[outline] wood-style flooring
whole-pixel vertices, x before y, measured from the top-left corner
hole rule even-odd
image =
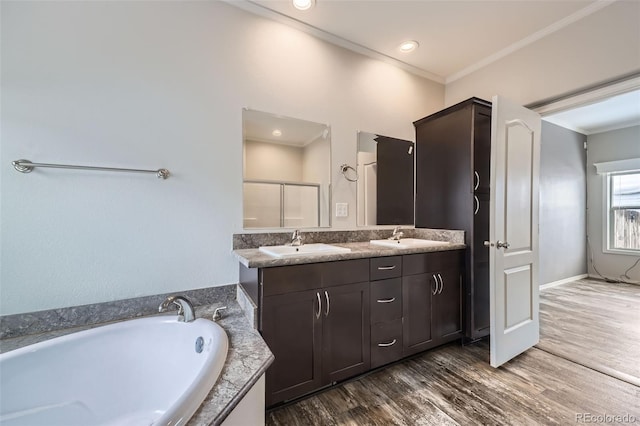
[[[540,291],[540,342],[537,347],[551,353],[640,386],[640,286],[629,284],[609,283],[602,281],[585,279]]]
[[[489,346],[487,340],[463,347],[456,343],[441,347],[287,406],[268,412],[266,418],[267,425],[354,425],[554,425],[579,424],[579,415],[626,415],[633,416],[640,424],[640,387],[551,353],[549,347],[532,348],[496,370],[489,365]],[[561,337],[550,328],[557,320],[577,325],[570,333],[580,336],[578,328],[590,326],[588,321],[577,316],[558,319],[557,314],[545,313],[553,305],[569,305],[569,298],[578,304],[585,303],[584,309],[595,309],[607,303],[602,300],[598,302],[580,301],[583,296],[572,296],[559,286],[556,293],[562,294],[561,300],[555,300],[549,289],[541,293],[541,326],[544,330],[541,343],[547,339],[560,342]],[[637,347],[640,343],[637,336],[629,343],[632,348],[631,356],[615,353],[623,360],[618,364],[638,364]],[[628,298],[614,295],[610,300],[617,312],[631,303],[638,307],[637,294]],[[625,330],[633,324],[632,319],[619,323],[620,318],[611,323]],[[586,294],[604,291],[596,283],[583,290]],[[613,318],[608,314],[603,314],[599,326]],[[600,355],[607,353],[610,343],[600,350]],[[626,331],[621,333],[623,339],[633,338]]]

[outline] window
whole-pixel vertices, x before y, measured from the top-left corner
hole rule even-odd
[[[607,205],[609,226],[608,227],[608,250],[640,251],[640,173],[639,171],[624,173],[612,173],[608,174],[608,207]]]

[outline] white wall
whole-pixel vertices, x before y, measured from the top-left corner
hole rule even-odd
[[[490,100],[493,95],[498,94],[525,105],[571,92],[632,73],[640,71],[640,32],[638,25],[640,18],[640,1],[618,1],[597,12],[458,80],[446,84],[445,104],[449,106],[473,96]]]
[[[355,166],[357,129],[413,140],[413,121],[443,108],[443,86],[334,46],[283,25],[254,16],[221,2],[3,2],[1,6],[1,219],[1,315],[10,314],[220,285],[237,282],[239,268],[231,252],[232,234],[242,230],[242,106],[331,125],[333,201],[355,205],[355,184],[343,179],[337,167],[344,162]],[[40,169],[26,175],[14,171],[9,161],[22,158],[42,162],[145,168],[167,167],[174,175],[164,182],[152,176]],[[350,208],[349,218],[332,221],[335,229],[355,228],[355,208]]]
[[[303,159],[304,155],[303,148],[277,144],[246,140],[244,143],[245,167],[244,169],[245,179],[270,180],[295,182],[299,182],[303,180]]]
[[[617,279],[637,260],[639,256],[605,253],[603,251],[603,229],[606,225],[603,215],[604,194],[603,175],[597,175],[593,163],[605,162],[633,158],[640,158],[640,126],[628,128],[587,136],[588,149],[587,154],[587,179],[588,211],[587,215],[588,231],[594,262],[598,271],[606,277]],[[640,267],[636,266],[628,275],[635,281],[640,281]],[[588,273],[593,276],[597,275],[590,263]]]

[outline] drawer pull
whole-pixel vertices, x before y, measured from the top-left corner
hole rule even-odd
[[[394,296],[393,298],[387,299],[378,299],[377,302],[380,303],[391,303],[395,301],[396,299]]]
[[[392,265],[394,266],[379,267],[376,269],[381,270],[392,270],[396,268],[396,265]]]
[[[394,339],[391,342],[387,343],[378,343],[377,346],[380,347],[389,347],[394,345],[397,341],[398,340]]]

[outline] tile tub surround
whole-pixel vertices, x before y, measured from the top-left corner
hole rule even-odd
[[[216,307],[223,306],[227,307],[218,323],[226,331],[229,338],[229,348],[225,364],[218,380],[200,407],[187,424],[186,426],[219,425],[236,406],[267,369],[274,359],[273,355],[256,330],[252,327],[239,305],[233,299],[196,307],[196,318],[211,318]],[[26,335],[0,341],[0,352],[4,352],[35,343],[86,329],[93,326],[85,326],[68,329],[61,329],[46,333]],[[235,292],[235,286],[229,286]],[[174,313],[161,315],[176,315]]]
[[[325,254],[319,255],[304,255],[278,258],[259,251],[257,247],[232,250],[240,262],[240,263],[249,268],[259,268],[334,261],[364,258],[380,257],[409,254],[462,249],[466,248],[464,241],[464,231],[433,230],[417,229],[407,229],[404,236],[408,238],[420,238],[441,241],[448,241],[452,244],[445,246],[418,247],[405,249],[393,248],[370,244],[368,239],[376,239],[387,238],[390,234],[390,230],[378,231],[348,231],[308,233],[303,233],[305,243],[322,242],[351,249],[348,253]],[[281,234],[243,234],[234,236],[234,244],[237,239],[244,242],[243,247],[249,241],[256,242],[275,241],[274,237],[252,237],[266,235],[283,235]],[[357,236],[366,241],[360,242],[345,242],[337,240],[357,241]],[[316,234],[323,234],[320,239]],[[307,239],[307,234],[312,237]]]
[[[326,243],[331,244],[361,242],[367,242],[371,240],[381,239],[385,239],[391,236],[393,229],[365,229],[367,230],[343,231],[301,231],[303,238],[303,243],[307,244],[316,243]],[[233,250],[250,249],[264,246],[283,245],[291,241],[292,232],[279,232],[275,233],[257,233],[233,234]],[[464,244],[464,231],[453,230],[431,229],[401,227],[401,230],[404,234],[403,238],[417,238],[441,241],[447,241],[454,243]]]

